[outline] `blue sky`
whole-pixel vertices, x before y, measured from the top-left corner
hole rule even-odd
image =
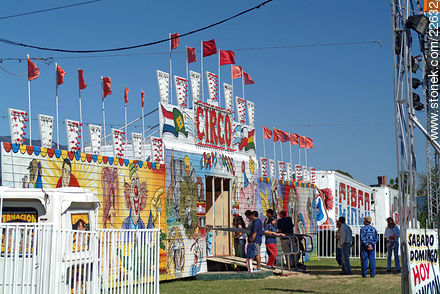
[[[218,48],[226,50],[326,43],[383,40],[383,47],[373,44],[276,49],[236,50],[236,60],[252,77],[257,84],[246,86],[246,98],[256,103],[257,153],[263,155],[261,125],[274,126],[286,131],[302,134],[314,140],[315,148],[308,151],[308,164],[318,169],[339,169],[349,172],[357,179],[371,185],[380,174],[395,178],[396,170],[393,95],[393,84],[390,4],[386,1],[307,1],[275,0],[264,7],[216,27],[181,39],[179,49],[173,56],[173,74],[185,76],[185,56],[182,52],[186,46],[200,48],[200,40],[216,39]],[[207,25],[251,7],[261,2],[253,0],[194,1],[125,1],[105,0],[96,3],[38,14],[1,20],[2,38],[41,46],[74,49],[99,49],[128,46],[162,39],[175,32],[183,33]],[[0,43],[0,58],[19,57],[53,57],[66,72],[65,83],[59,88],[60,106],[60,118],[79,119],[77,76],[77,69],[82,67],[88,87],[82,93],[84,122],[101,123],[101,105],[100,76],[111,76],[113,93],[106,101],[107,123],[115,125],[124,123],[123,92],[125,82],[130,90],[128,108],[129,122],[140,115],[140,88],[146,92],[146,112],[157,107],[159,98],[155,69],[169,71],[168,43],[116,53],[130,56],[110,56],[91,58],[100,54],[75,55],[21,48]],[[0,71],[1,105],[0,122],[0,135],[8,135],[7,108],[27,109],[27,75],[16,77]],[[31,85],[32,111],[34,119],[38,113],[55,115],[55,65],[36,61],[42,73]],[[3,3],[0,17],[30,11],[70,4],[70,1],[11,1]],[[425,141],[416,129],[416,145],[419,172],[425,170]],[[26,73],[26,62],[4,61],[0,65],[11,73]],[[204,59],[205,70],[217,72],[217,57],[211,56]],[[230,66],[224,66],[221,73],[222,81],[230,83]],[[156,125],[159,116],[154,115],[146,120],[146,125]],[[266,144],[267,157],[272,157],[273,145],[269,140]],[[289,145],[284,143],[284,160],[289,159]],[[33,122],[33,138],[38,138],[38,124]],[[65,143],[65,128],[61,125],[60,142]],[[298,147],[292,148],[295,163],[298,156]],[[190,69],[200,71],[200,62],[192,65]],[[235,95],[241,95],[241,88],[236,86]],[[139,131],[140,124],[128,131]],[[277,142],[277,156],[279,160],[280,147]]]

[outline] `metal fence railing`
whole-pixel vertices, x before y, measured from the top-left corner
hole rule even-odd
[[[76,293],[159,293],[159,241],[160,234],[158,229],[134,230],[105,230],[87,231],[59,230],[48,224],[9,224],[1,223],[0,227],[2,239],[0,258],[0,293]]]
[[[335,231],[331,230],[318,230],[317,235],[317,254],[318,258],[335,258],[337,245],[335,235]],[[353,228],[353,240],[350,255],[351,258],[360,258],[361,250],[361,244],[360,239],[359,228]],[[379,240],[375,247],[376,257],[378,259],[387,259],[387,251],[386,240],[383,234],[378,234]]]

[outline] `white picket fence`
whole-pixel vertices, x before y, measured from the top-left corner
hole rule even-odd
[[[335,231],[331,230],[318,230],[317,237],[317,254],[318,258],[336,258],[336,249],[337,247],[335,235]],[[353,235],[353,241],[351,249],[350,258],[360,258],[361,249],[360,234],[359,235],[360,228],[352,227]],[[379,234],[379,240],[375,247],[376,259],[387,259],[387,254],[386,239],[384,238],[384,234]]]
[[[39,293],[44,294],[55,293],[159,293],[159,261],[160,231],[156,229],[134,230],[107,230],[85,231],[59,230],[48,224],[9,224],[1,223],[0,228],[2,235],[2,239],[0,258],[0,293]]]

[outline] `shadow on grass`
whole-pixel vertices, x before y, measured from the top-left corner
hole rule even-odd
[[[313,291],[298,289],[291,289],[273,288],[264,288],[261,290],[270,291],[288,292],[299,293],[318,293],[314,291]]]

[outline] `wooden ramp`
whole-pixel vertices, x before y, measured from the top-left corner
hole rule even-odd
[[[206,280],[238,279],[261,279],[265,278],[274,274],[279,275],[293,275],[297,273],[294,271],[287,271],[285,267],[282,273],[280,266],[275,266],[276,270],[268,269],[266,263],[261,263],[261,272],[253,272],[251,273],[247,271],[246,260],[247,259],[234,256],[218,256],[214,257],[207,257],[208,267],[208,273],[202,273],[197,275],[197,279]],[[254,259],[253,264],[254,268],[256,268],[256,262]]]

